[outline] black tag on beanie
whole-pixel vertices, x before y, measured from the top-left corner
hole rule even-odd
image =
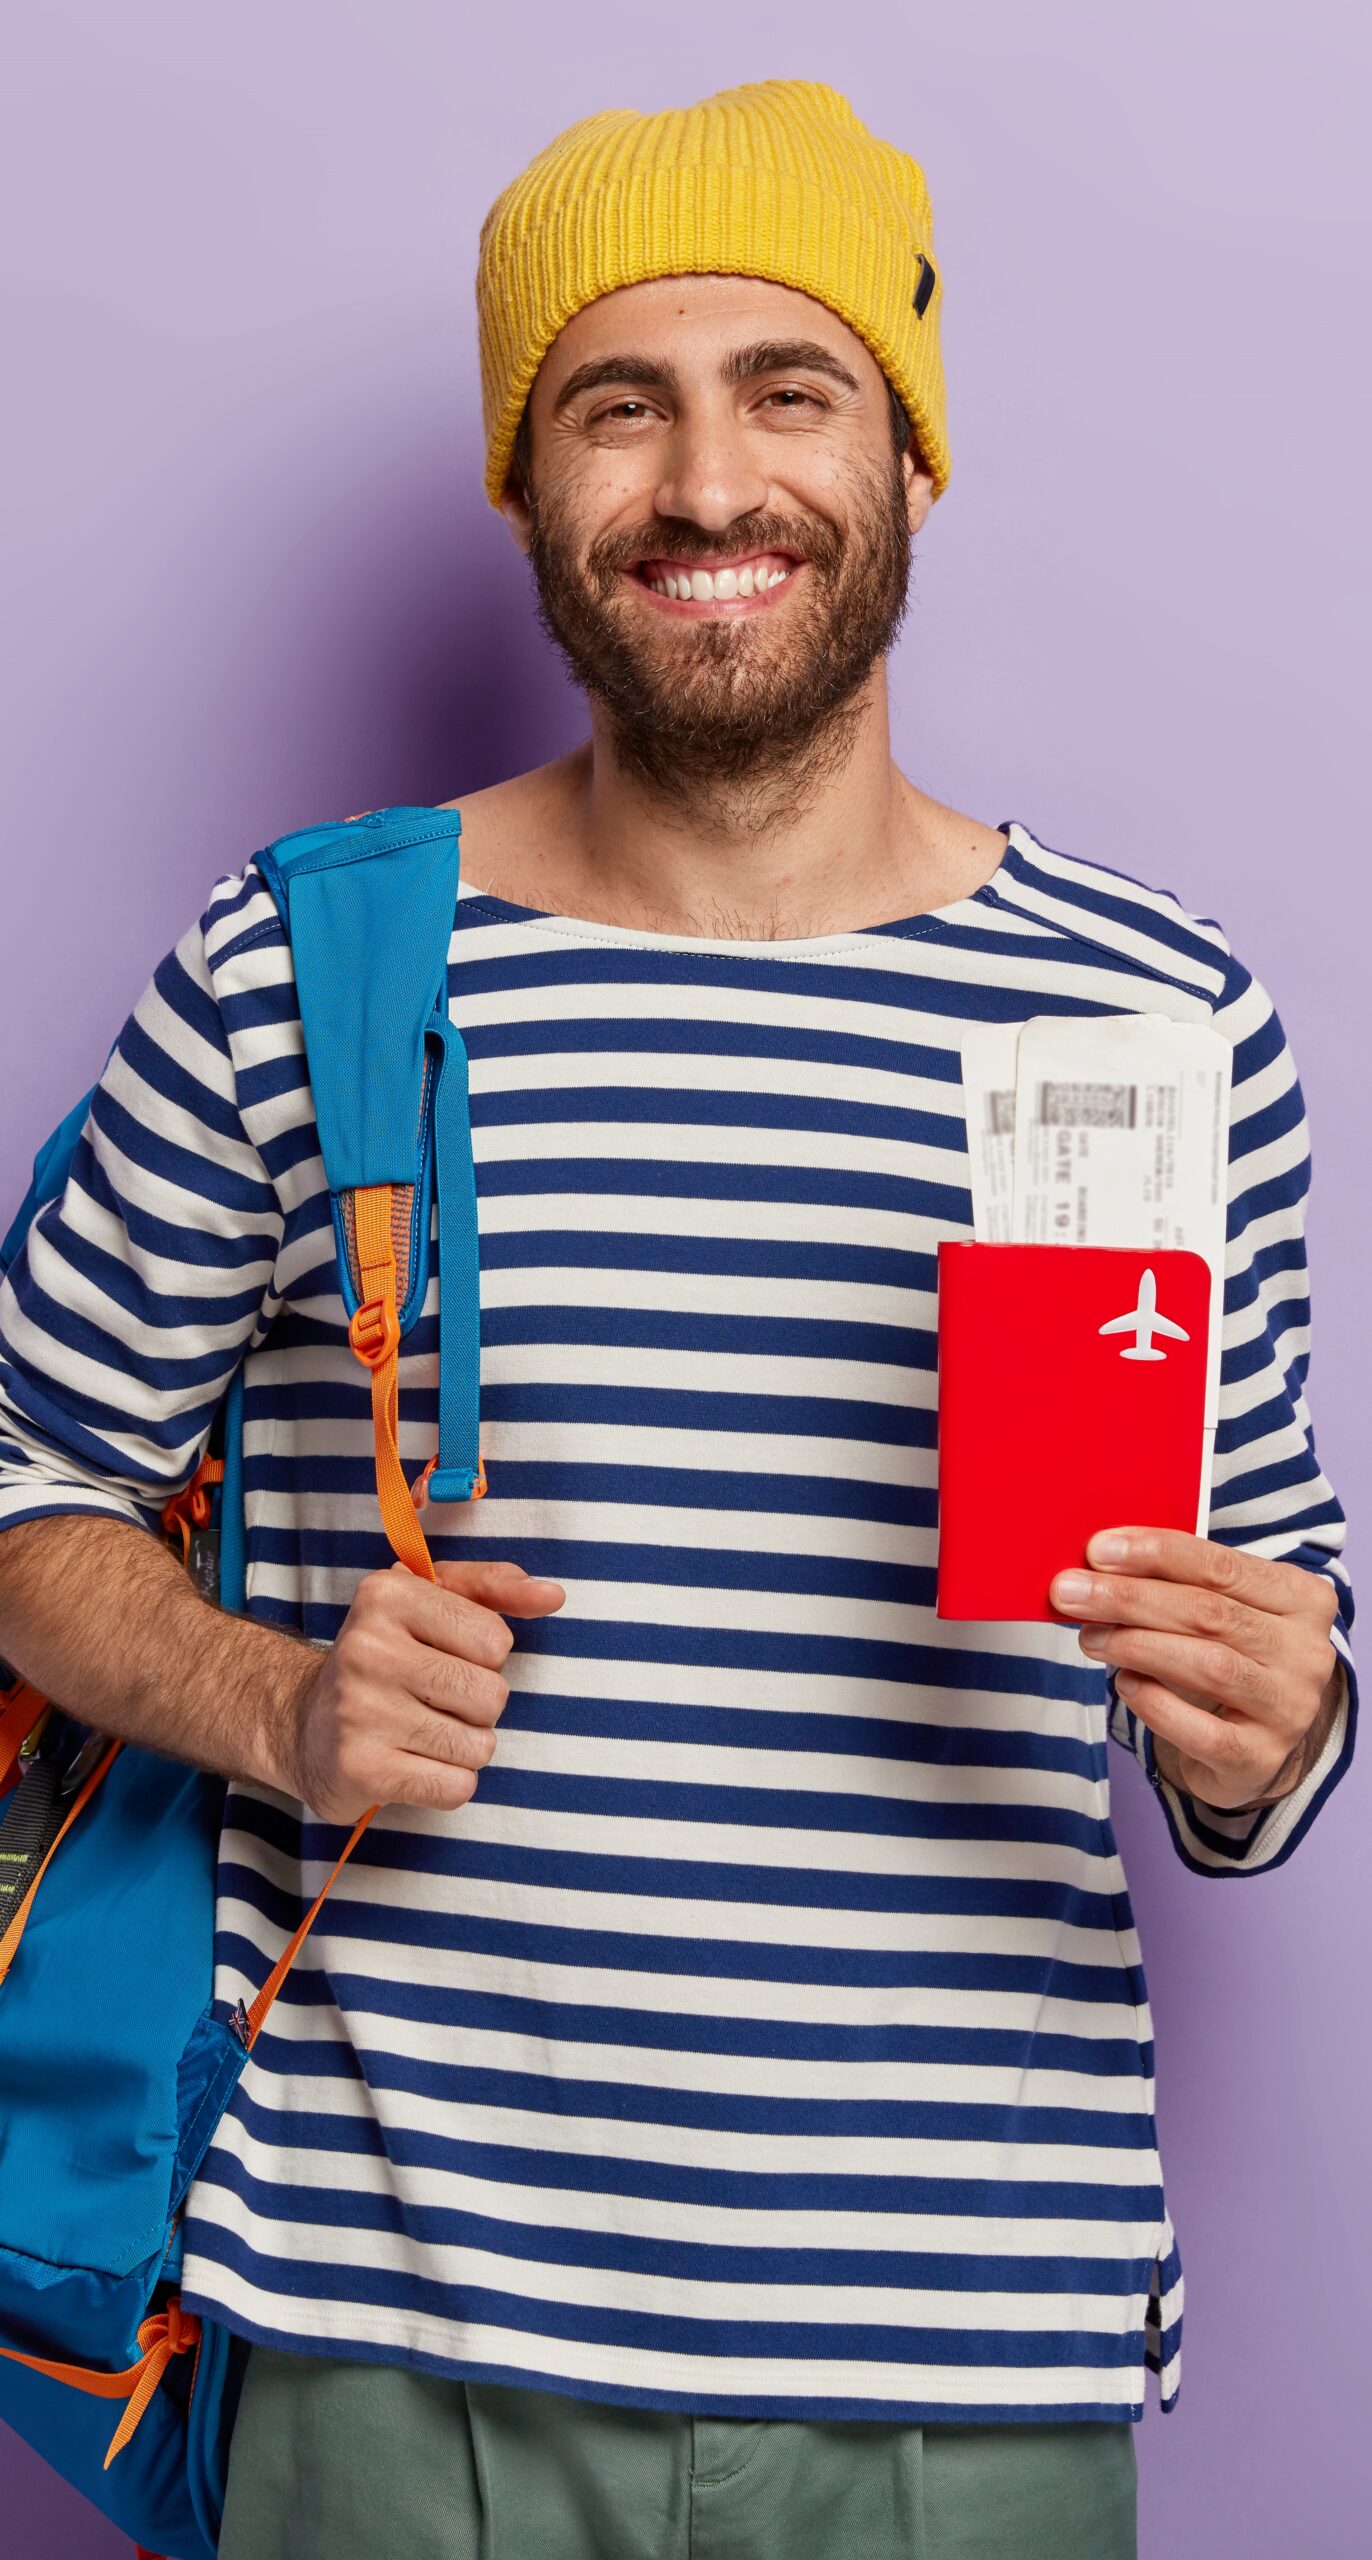
[[[936,274],[932,261],[921,253],[920,262],[921,271],[913,298],[913,306],[916,316],[922,318],[932,298],[936,283]]]

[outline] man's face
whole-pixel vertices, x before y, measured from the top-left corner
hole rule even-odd
[[[864,344],[827,308],[791,288],[748,278],[710,276],[660,279],[603,296],[565,326],[544,361],[531,394],[529,487],[513,484],[504,509],[535,570],[542,618],[580,682],[608,711],[621,755],[659,788],[684,798],[708,780],[752,780],[834,759],[852,726],[862,687],[897,631],[907,596],[910,536],[926,514],[933,484],[912,456],[896,455],[886,380]]]

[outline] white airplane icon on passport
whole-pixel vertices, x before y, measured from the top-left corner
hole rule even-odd
[[[1155,1332],[1184,1342],[1191,1338],[1183,1327],[1157,1311],[1157,1286],[1154,1271],[1147,1267],[1142,1275],[1137,1304],[1129,1311],[1100,1325],[1097,1331],[1104,1336],[1133,1330],[1136,1338],[1132,1345],[1123,1349],[1120,1356],[1126,1359],[1155,1361],[1165,1359],[1166,1353],[1153,1345],[1152,1337]]]

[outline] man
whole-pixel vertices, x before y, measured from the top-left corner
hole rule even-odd
[[[1287,1856],[1348,1762],[1353,1737],[1341,1512],[1316,1462],[1304,1405],[1303,1109],[1280,1023],[1216,925],[1112,870],[940,806],[892,764],[885,678],[918,528],[947,481],[936,264],[923,176],[824,87],[772,82],[649,119],[616,112],[560,136],[492,209],[478,277],[490,491],[533,564],[542,619],[588,693],[590,740],[562,761],[461,800],[466,871],[451,944],[450,999],[471,1056],[482,1274],[484,1504],[430,1511],[441,1588],[385,1566],[369,1485],[367,1392],[348,1357],[286,944],[256,869],[220,885],[118,1044],[65,1198],[43,1216],[5,1297],[0,1646],[32,1679],[109,1728],[228,1773],[219,1989],[255,1988],[357,1811],[384,1804],[279,2003],[190,2200],[184,2296],[251,2341],[221,2545],[227,2560],[420,2553],[442,2560],[844,2560],[844,2554],[1117,2560],[1135,2549],[1133,2436],[1150,2364],[1175,2398],[1182,2285],[1155,2145],[1147,2000],[1107,1808],[1106,1726],[1142,1760],[1189,1866],[1252,1873]],[[970,1227],[958,1039],[968,1021],[1161,1008],[1233,1041],[1230,1253],[1211,1537],[1108,1523],[1052,1593],[1071,1623],[976,1627],[936,1619],[933,1325],[936,1244]],[[216,1617],[140,1528],[192,1470],[223,1383],[245,1352],[250,1621]],[[407,1462],[434,1444],[432,1345],[402,1364]]]

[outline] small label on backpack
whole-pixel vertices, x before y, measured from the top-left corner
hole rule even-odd
[[[217,1604],[219,1597],[219,1573],[220,1539],[218,1530],[194,1528],[190,1531],[186,1563],[192,1586],[201,1598],[212,1604]]]
[[[251,2040],[251,2024],[245,2004],[240,1997],[228,2021],[231,2030],[245,2048],[250,2048]]]

